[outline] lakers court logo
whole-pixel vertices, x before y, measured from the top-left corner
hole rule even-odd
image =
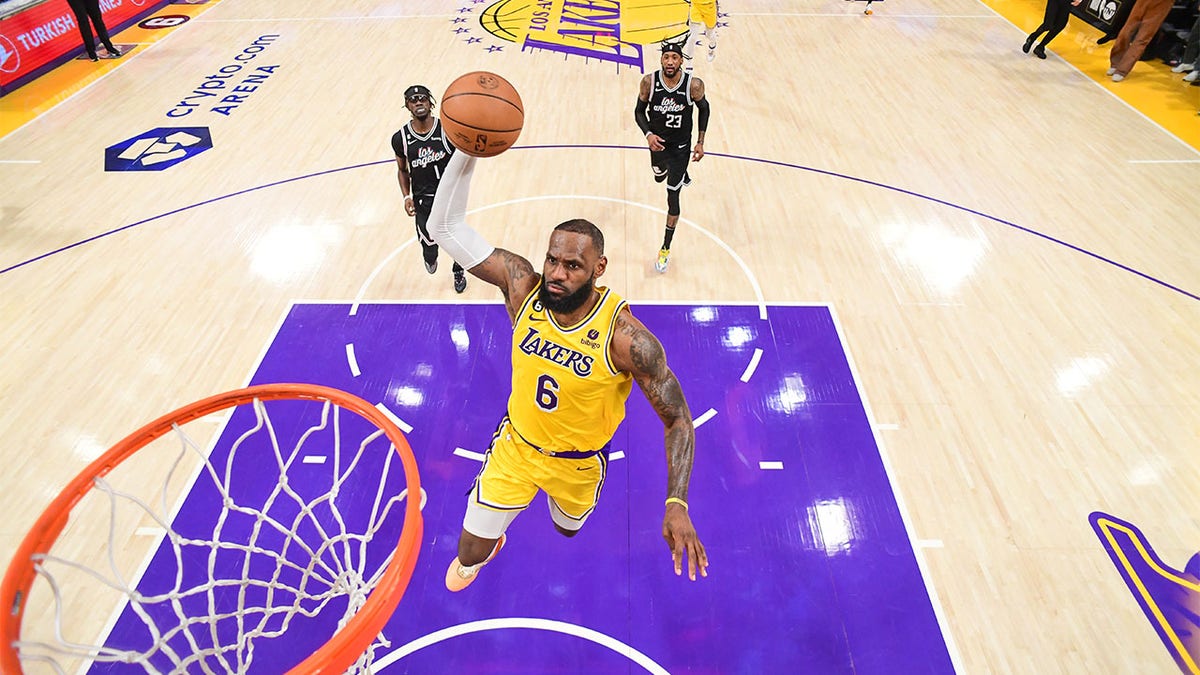
[[[453,34],[457,40],[490,53],[516,50],[533,55],[546,53],[644,70],[643,47],[687,37],[690,5],[686,0],[495,0],[489,4],[484,0],[460,0],[460,5],[451,21]],[[719,25],[724,25],[725,17],[721,14]]]
[[[1089,522],[1129,589],[1181,670],[1190,675],[1200,675],[1200,552],[1193,555],[1182,569],[1174,568],[1159,558],[1143,533],[1133,524],[1111,515],[1097,511],[1090,515]]]

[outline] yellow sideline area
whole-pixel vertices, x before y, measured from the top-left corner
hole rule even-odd
[[[48,72],[0,98],[0,139],[54,107],[137,55],[147,46],[167,37],[177,28],[153,29],[142,29],[136,23],[112,35],[114,44],[125,53],[120,59],[102,59],[95,63],[82,56],[82,42],[76,58]],[[154,13],[142,18],[139,23],[152,16],[169,15],[184,15],[194,18],[220,2],[220,0],[210,0],[205,4],[167,4]]]
[[[1192,147],[1200,151],[1200,87],[1190,86],[1160,61],[1138,63],[1124,82],[1114,84],[1107,76],[1109,45],[1097,46],[1095,42],[1102,32],[1072,16],[1068,26],[1050,45],[1049,53],[1065,60]],[[0,138],[5,136],[84,88],[124,62],[123,58],[94,63],[85,59],[76,59],[61,66],[0,99]],[[1045,6],[1043,0],[980,0],[987,6],[1027,33],[1040,24]],[[169,36],[175,29],[147,30],[134,25],[113,36],[120,46],[137,45],[128,56],[135,56],[143,47]],[[221,0],[212,0],[204,5],[170,4],[155,14],[183,14],[196,17]],[[1020,50],[1020,40],[1014,40],[1013,50]],[[886,20],[885,11],[878,11],[877,18]]]
[[[1151,119],[1195,149],[1200,151],[1200,88],[1182,81],[1183,74],[1170,73],[1170,67],[1160,60],[1138,62],[1124,81],[1115,84],[1105,73],[1109,66],[1109,43],[1097,47],[1096,42],[1104,33],[1072,15],[1066,29],[1050,45],[1046,53],[1052,58],[1056,55],[1074,66],[1116,96]],[[1041,24],[1046,2],[1039,0],[980,0],[987,6],[1027,33]],[[1014,43],[1013,50],[1019,50],[1021,45],[1020,39]]]

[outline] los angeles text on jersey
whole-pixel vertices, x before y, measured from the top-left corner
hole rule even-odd
[[[653,111],[664,113],[669,113],[680,112],[689,106],[674,99],[665,99],[651,107]]]
[[[544,359],[573,370],[575,374],[581,377],[586,377],[591,373],[594,357],[583,354],[568,347],[562,346],[542,337],[535,328],[529,328],[527,335],[521,341],[519,347],[523,353]]]
[[[431,164],[436,164],[449,155],[445,150],[428,147],[421,147],[418,151],[418,156],[410,161],[410,165],[415,168],[422,168]]]

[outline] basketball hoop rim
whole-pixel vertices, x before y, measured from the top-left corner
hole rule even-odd
[[[11,561],[0,584],[0,598],[6,607],[0,651],[0,673],[23,673],[14,644],[18,641],[27,598],[36,575],[30,560],[33,555],[47,553],[68,523],[72,509],[94,486],[94,479],[105,475],[136,452],[171,430],[174,424],[185,424],[218,411],[258,400],[303,400],[328,401],[358,414],[383,430],[401,458],[407,484],[404,524],[391,563],[361,609],[316,652],[289,671],[288,675],[343,673],[367,648],[379,633],[396,608],[413,574],[423,535],[423,521],[420,509],[420,480],[415,457],[402,431],[382,412],[358,396],[327,386],[299,383],[272,383],[237,389],[200,400],[159,417],[121,440],[77,475],[48,506],[22,541]]]

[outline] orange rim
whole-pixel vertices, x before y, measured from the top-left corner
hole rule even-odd
[[[423,534],[423,522],[420,509],[420,481],[415,458],[404,435],[387,416],[361,398],[340,390],[319,385],[286,383],[258,385],[209,397],[162,416],[129,435],[92,463],[70,482],[44,512],[19,546],[0,585],[0,598],[10,610],[4,615],[3,642],[0,646],[0,672],[23,673],[14,643],[18,640],[27,597],[36,575],[30,560],[33,555],[47,553],[62,532],[74,507],[94,485],[94,479],[105,475],[134,453],[170,431],[173,424],[184,424],[217,411],[258,400],[309,400],[328,401],[356,413],[384,430],[402,460],[408,490],[403,528],[391,563],[363,606],[350,621],[316,652],[289,671],[289,675],[313,673],[343,673],[367,648],[379,633],[396,608],[413,574]]]

